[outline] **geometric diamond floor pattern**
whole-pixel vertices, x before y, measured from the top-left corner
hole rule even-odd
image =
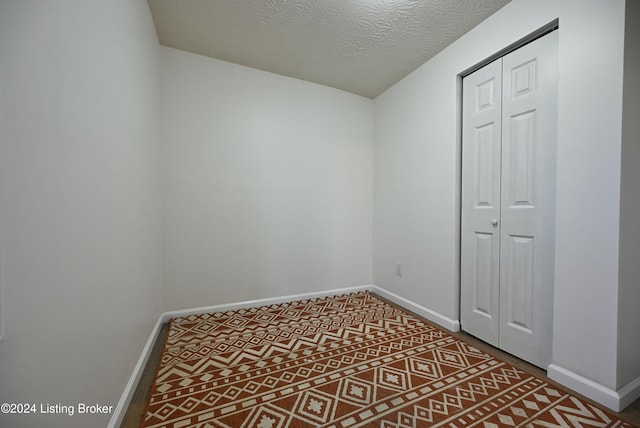
[[[369,292],[354,293],[225,312],[194,315],[172,319],[141,425],[145,427],[250,428],[320,427],[331,428],[369,427],[394,428],[453,427],[633,427],[609,413],[467,344],[428,322],[385,302]]]

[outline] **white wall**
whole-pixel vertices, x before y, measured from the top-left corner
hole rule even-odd
[[[593,381],[609,392],[620,388],[617,380],[618,282],[618,259],[624,10],[624,0],[554,1],[514,0],[495,14],[375,100],[374,187],[374,283],[449,317],[458,318],[459,282],[458,278],[459,176],[458,74],[553,20],[559,17],[559,98],[556,261],[553,357],[554,364],[574,375]],[[394,276],[394,266],[397,261],[405,263],[405,274],[401,277]]]
[[[618,320],[618,386],[620,387],[640,378],[640,334],[638,330],[640,323],[640,265],[637,258],[640,253],[640,228],[638,224],[640,217],[640,158],[640,86],[638,79],[640,73],[640,1],[627,0],[625,14],[624,94],[623,101],[622,160],[620,219],[620,288],[618,298],[619,309]]]
[[[555,364],[611,390],[617,390],[616,376],[618,265],[618,252],[623,49],[624,25],[624,1],[588,1],[578,7],[561,9],[558,142],[557,221],[553,359]]]
[[[163,47],[160,51],[161,87],[161,132],[164,150],[165,309],[169,310],[370,284],[372,268],[372,101],[341,91]]]
[[[160,309],[161,284],[159,156],[156,134],[157,37],[145,1],[115,0],[1,1],[0,6],[0,85],[2,118],[0,164],[2,219],[3,284],[5,301],[5,339],[0,345],[0,402],[76,405],[80,402],[115,406]],[[64,415],[12,416],[0,414],[0,427],[105,427],[111,415],[95,416]]]
[[[458,234],[459,208],[458,73],[554,19],[560,17],[560,71],[556,285],[553,358],[556,365],[614,391],[638,378],[637,295],[637,196],[635,98],[625,98],[625,115],[622,111],[624,1],[620,0],[515,0],[373,102],[344,92],[160,47],[160,99],[156,99],[157,40],[145,1],[0,1],[0,190],[3,266],[5,341],[0,343],[0,402],[29,402],[74,405],[81,402],[115,405],[160,307],[167,310],[367,284],[374,283],[452,319],[458,319]],[[76,416],[0,417],[1,426],[102,426],[109,418]],[[397,261],[404,264],[403,277],[394,276]],[[156,138],[159,129],[164,154],[160,159]],[[161,248],[164,240],[164,291]]]

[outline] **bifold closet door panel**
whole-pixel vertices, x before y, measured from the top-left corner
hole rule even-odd
[[[545,367],[550,363],[553,308],[553,284],[554,262],[556,150],[557,118],[557,30],[503,57],[502,140],[500,293],[500,347],[537,365]]]
[[[461,322],[466,331],[493,345],[498,347],[499,331],[499,279],[501,148],[502,60],[499,59],[477,71],[463,80],[462,208],[461,252]]]

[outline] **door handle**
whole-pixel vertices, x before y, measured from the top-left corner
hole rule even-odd
[[[498,221],[497,219],[493,219],[492,218],[491,223],[494,227],[498,225]]]

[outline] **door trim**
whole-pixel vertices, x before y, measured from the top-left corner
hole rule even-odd
[[[559,19],[556,19],[547,24],[535,31],[527,35],[472,66],[459,73],[458,76],[460,81],[467,76],[499,58],[504,56],[534,41],[555,30],[559,29]]]

